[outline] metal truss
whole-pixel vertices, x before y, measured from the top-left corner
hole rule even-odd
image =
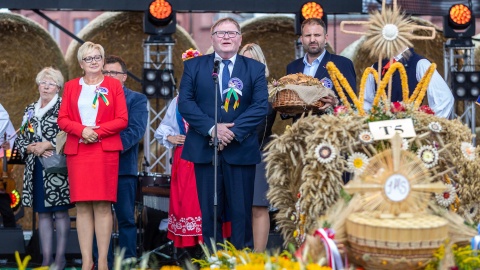
[[[452,72],[463,71],[475,71],[475,47],[471,39],[449,39],[444,45],[444,72],[445,80],[450,87],[452,84]],[[475,102],[466,100],[464,102],[464,111],[460,118],[466,125],[470,127],[472,134],[476,134]],[[474,136],[472,143],[476,146],[476,140]]]
[[[170,150],[159,144],[154,137],[154,134],[165,114],[171,100],[161,99],[157,98],[155,99],[150,99],[148,103],[149,116],[148,117],[148,124],[146,132],[144,136],[144,154],[147,161],[145,168],[146,172],[164,173],[169,174],[171,173],[171,164],[170,162],[172,154]],[[146,40],[144,42],[144,68],[149,69],[162,69],[173,70],[172,58],[173,46],[176,44],[170,36],[151,36]],[[172,79],[176,86],[174,78]]]

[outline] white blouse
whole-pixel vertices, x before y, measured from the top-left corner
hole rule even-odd
[[[178,97],[175,97],[170,103],[167,109],[165,116],[161,122],[154,135],[155,139],[162,145],[169,149],[173,148],[174,145],[167,140],[167,136],[175,136],[180,134],[180,130],[178,124],[176,116],[177,101]]]
[[[101,83],[101,82],[95,85],[89,85],[85,83],[83,77],[82,77],[79,82],[82,88],[78,101],[78,105],[80,117],[84,126],[96,126],[96,119],[98,112],[99,105],[98,107],[99,99],[97,102],[97,106],[93,109],[93,101],[96,95],[95,90]]]

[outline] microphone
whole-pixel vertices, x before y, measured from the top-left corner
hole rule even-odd
[[[148,167],[150,166],[150,165],[146,157],[147,156],[142,157],[144,158],[144,165]]]
[[[213,70],[212,77],[215,81],[218,79],[219,68],[221,59],[220,57],[216,57],[214,61],[214,66]]]

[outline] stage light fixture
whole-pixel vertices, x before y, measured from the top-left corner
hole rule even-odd
[[[448,38],[461,38],[472,37],[475,33],[475,17],[473,13],[471,8],[466,5],[462,4],[455,4],[450,7],[448,15],[444,17],[444,36]]]
[[[173,70],[165,69],[166,70],[150,69],[143,69],[143,82],[142,89],[143,87],[143,92],[148,98],[152,98],[173,99],[175,91],[175,84],[173,74]]]
[[[165,0],[156,0],[150,3],[148,10],[145,11],[144,18],[144,33],[152,35],[170,35],[176,32],[176,13],[169,2]]]
[[[477,100],[477,99],[480,94],[480,83],[479,85],[480,77],[480,71],[463,71],[459,72],[452,72],[452,81],[451,85],[453,94],[456,99],[461,100],[468,100],[473,101]]]
[[[327,17],[325,13],[324,9],[321,4],[318,3],[313,1],[310,1],[303,4],[295,15],[296,15],[295,34],[300,35],[301,35],[301,26],[304,20],[311,18],[318,18],[322,20],[325,24],[326,28],[327,26]]]

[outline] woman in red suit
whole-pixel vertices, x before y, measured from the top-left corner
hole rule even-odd
[[[71,202],[76,204],[77,212],[77,229],[82,258],[82,270],[89,270],[93,268],[92,247],[94,235],[96,235],[98,250],[98,270],[108,269],[107,262],[107,255],[112,229],[112,221],[111,204],[116,202],[118,177],[119,153],[123,148],[119,132],[127,127],[128,117],[126,103],[122,87],[118,80],[103,75],[101,71],[104,64],[104,50],[101,45],[86,41],[78,50],[77,57],[80,65],[84,72],[84,77],[74,79],[66,83],[58,119],[58,126],[68,134],[65,145],[64,152],[67,156]]]

